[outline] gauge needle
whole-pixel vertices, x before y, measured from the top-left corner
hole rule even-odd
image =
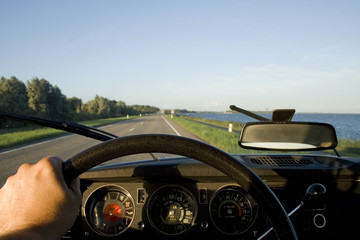
[[[240,206],[238,206],[238,213],[241,218],[242,212],[242,210]]]

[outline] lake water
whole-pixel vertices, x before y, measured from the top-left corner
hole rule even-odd
[[[360,140],[360,114],[329,114],[307,113],[295,113],[292,121],[300,121],[321,122],[328,123],[334,126],[336,130],[338,138],[343,139]],[[184,115],[203,118],[207,119],[211,119],[221,121],[226,121],[246,123],[247,122],[254,122],[258,121],[243,114],[239,113],[188,113]],[[271,113],[267,114],[258,114],[267,118],[271,118]]]

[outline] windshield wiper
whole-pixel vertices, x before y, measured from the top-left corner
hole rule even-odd
[[[13,120],[22,122],[26,122],[43,126],[57,129],[78,134],[101,141],[105,141],[117,138],[118,136],[96,128],[90,127],[73,122],[62,122],[50,120],[42,119],[40,118],[21,115],[14,114],[0,113],[0,118],[9,120]]]

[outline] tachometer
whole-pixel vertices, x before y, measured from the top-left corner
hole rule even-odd
[[[213,224],[222,232],[231,235],[237,235],[242,233],[249,229],[254,221],[254,218],[256,213],[256,209],[253,209],[252,203],[249,199],[250,196],[248,196],[244,193],[240,187],[234,186],[227,186],[217,191],[213,196],[210,203],[210,214]]]
[[[197,206],[195,202],[194,198],[190,192],[184,188],[180,186],[166,186],[159,189],[152,195],[150,201],[149,199],[148,215],[151,225],[155,228],[160,232],[164,234],[171,235],[177,235],[186,232],[193,224],[195,220],[197,213]]]
[[[101,235],[106,236],[115,236],[120,234],[124,232],[130,225],[133,220],[135,211],[134,204],[133,200],[130,195],[126,190],[116,186],[109,186],[98,189],[91,196],[86,203],[86,211],[87,215],[86,218],[89,224],[94,231]]]

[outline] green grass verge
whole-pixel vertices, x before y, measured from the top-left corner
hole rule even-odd
[[[225,127],[229,123],[224,123],[220,121],[210,120],[198,118],[195,119],[187,117],[177,117],[175,116],[172,120],[176,123],[182,126],[194,134],[208,143],[219,148],[224,151],[230,153],[264,153],[264,151],[259,151],[243,149],[238,146],[239,134],[235,133],[231,133],[225,130],[215,128],[199,123],[190,120],[194,120],[218,126],[222,126]],[[337,150],[341,156],[346,156],[351,157],[360,158],[360,140],[356,141],[347,140],[339,139],[338,144]],[[334,154],[334,151],[329,150],[328,153]],[[236,130],[241,130],[239,129],[237,128]]]
[[[360,158],[360,140],[354,141],[346,139],[339,139],[338,142],[338,147],[336,148],[340,155],[345,156]]]
[[[236,131],[241,131],[241,129],[243,125],[242,123],[236,122],[224,121],[220,121],[208,119],[201,118],[195,117],[184,116],[180,116],[180,118],[188,119],[191,120],[200,122],[217,126],[221,127],[228,128],[230,123],[234,126],[233,127],[232,129]]]
[[[9,129],[0,129],[0,149],[8,148],[17,146],[31,143],[40,140],[63,135],[68,134],[68,132],[63,131],[55,129],[42,127],[25,127],[27,128]],[[123,121],[128,119],[125,117],[118,118],[111,118],[95,120],[79,122],[81,124],[92,127],[97,127],[107,125],[113,123]],[[135,118],[135,116],[129,118]]]
[[[239,147],[238,143],[239,135],[238,133],[231,132],[224,130],[212,127],[196,122],[192,121],[191,122],[192,118],[184,117],[175,117],[170,120],[172,120],[179,125],[185,128],[201,139],[210,144],[226,152],[231,153],[259,153],[259,151],[243,149]],[[209,121],[205,119],[203,122],[205,123],[212,124],[218,126],[223,126],[221,121]],[[202,119],[197,118],[196,121],[202,121]]]

